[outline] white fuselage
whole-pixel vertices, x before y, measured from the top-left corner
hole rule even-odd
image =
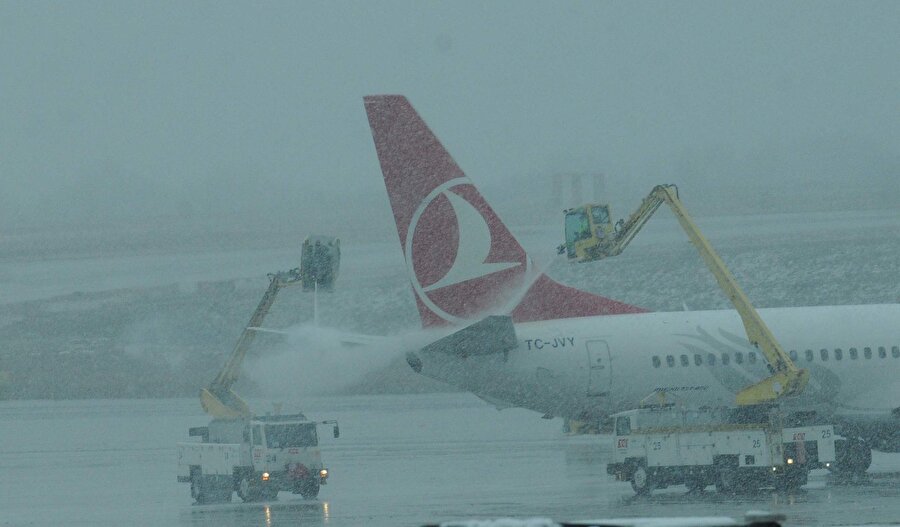
[[[438,352],[422,356],[422,373],[451,383],[495,403],[532,409],[550,415],[577,418],[600,417],[639,406],[640,401],[663,390],[671,400],[698,405],[734,405],[735,393],[769,375],[764,357],[749,345],[739,315],[733,310],[612,315],[515,324],[518,347],[508,353],[463,358]],[[900,305],[835,306],[762,309],[758,311],[785,350],[791,352],[797,366],[810,371],[810,380],[803,394],[785,401],[785,405],[822,412],[843,419],[864,423],[900,424],[896,414],[900,403]]]

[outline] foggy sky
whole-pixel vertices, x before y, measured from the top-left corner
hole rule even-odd
[[[362,102],[366,93],[406,94],[462,166],[503,213],[542,198],[550,190],[549,175],[562,172],[607,172],[612,198],[628,199],[625,212],[653,183],[678,182],[701,213],[776,211],[794,205],[804,209],[895,208],[900,181],[900,2],[648,2],[638,3],[564,2],[304,2],[300,3],[112,2],[2,2],[0,12],[0,234],[30,227],[165,221],[186,225],[308,222],[312,216],[336,221],[352,212],[354,222],[390,227],[391,218]]]

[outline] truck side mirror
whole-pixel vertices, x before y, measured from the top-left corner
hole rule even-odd
[[[333,428],[333,437],[335,438],[339,438],[340,436],[340,432],[338,424],[335,424]]]

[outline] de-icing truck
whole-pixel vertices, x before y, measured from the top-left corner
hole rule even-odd
[[[199,503],[229,502],[234,491],[244,502],[275,499],[279,491],[289,491],[310,499],[318,495],[320,485],[327,482],[328,470],[322,463],[317,434],[317,424],[332,424],[334,437],[340,436],[337,421],[310,422],[303,414],[214,419],[205,427],[190,428],[189,435],[202,437],[202,442],[178,442],[178,482],[190,482],[191,496]]]
[[[304,242],[300,268],[269,274],[270,283],[223,368],[209,385],[200,391],[201,407],[214,418],[208,426],[191,428],[188,435],[202,438],[202,442],[186,442],[177,444],[178,481],[190,483],[191,495],[198,503],[229,502],[234,491],[245,501],[275,498],[279,491],[290,491],[311,499],[318,495],[320,485],[326,483],[329,471],[323,465],[318,444],[317,424],[334,424],[334,438],[339,436],[337,421],[310,421],[302,414],[256,416],[247,403],[231,389],[240,374],[242,362],[280,290],[284,287],[303,284],[304,290],[332,290],[338,271],[340,256],[339,239],[315,235]]]
[[[718,492],[726,493],[772,486],[785,489],[806,484],[809,471],[815,468],[829,468],[835,461],[835,437],[832,425],[813,423],[790,422],[774,408],[706,408],[686,410],[663,406],[636,409],[615,414],[612,462],[607,465],[607,472],[618,480],[629,481],[637,494],[646,494],[657,488],[684,483],[690,491],[700,491],[713,484]]]

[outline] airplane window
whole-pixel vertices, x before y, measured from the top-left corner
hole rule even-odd
[[[722,364],[724,365],[728,365],[730,361],[730,356],[726,353],[722,353],[721,358]]]
[[[863,351],[865,359],[871,359],[872,357],[872,352],[871,348],[867,347],[865,347]]]
[[[743,362],[743,353],[741,352],[736,352],[735,355],[735,360],[737,364],[742,364]]]
[[[808,349],[808,350],[805,351],[805,356],[807,361],[813,361],[814,355],[813,351]]]
[[[858,358],[858,352],[856,348],[850,347],[849,352],[850,359],[855,360]]]
[[[834,351],[835,360],[842,360],[842,350],[839,348]]]
[[[791,360],[793,361],[797,361],[798,359],[798,354],[796,350],[790,350],[789,355]]]
[[[827,361],[828,359],[828,350],[826,349],[821,349],[820,352],[821,360],[823,361]]]
[[[754,364],[755,364],[757,360],[757,356],[755,352],[750,352],[749,351],[748,356],[749,363]]]
[[[695,354],[694,357],[694,361],[696,366],[701,366],[702,364],[702,356],[699,354]]]
[[[893,346],[892,349],[892,357],[895,358],[900,358],[900,347],[897,346]]]
[[[707,358],[709,366],[715,366],[716,362],[716,357],[714,354],[710,353]]]
[[[886,358],[886,351],[885,347],[882,346],[878,348],[878,352],[879,358]]]
[[[653,355],[652,360],[653,367],[658,368],[660,367],[661,363],[661,361],[659,357],[658,356],[654,356]]]
[[[666,360],[668,367],[674,367],[675,365],[675,361],[674,356],[670,355],[667,355]]]
[[[681,365],[684,367],[689,366],[689,360],[687,355],[682,354],[680,357]]]

